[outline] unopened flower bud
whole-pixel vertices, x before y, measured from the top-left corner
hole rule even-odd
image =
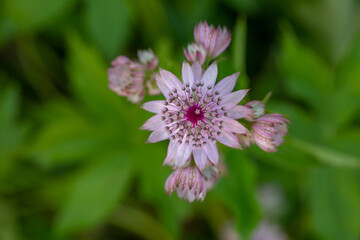
[[[113,91],[117,93],[118,95],[128,97],[128,100],[134,103],[140,102],[143,98],[145,93],[143,84],[145,76],[145,74],[141,65],[131,60],[125,56],[120,56],[112,62],[112,67],[108,69],[109,88]]]
[[[197,61],[202,65],[205,61],[207,56],[207,53],[205,49],[202,44],[196,43],[192,43],[188,45],[187,50],[185,48],[183,49],[185,57],[187,58],[187,60],[193,63]]]

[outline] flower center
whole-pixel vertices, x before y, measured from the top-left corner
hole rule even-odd
[[[189,121],[193,124],[193,126],[197,125],[199,121],[201,122],[204,118],[204,113],[202,109],[199,105],[195,104],[194,104],[187,109],[185,117]]]

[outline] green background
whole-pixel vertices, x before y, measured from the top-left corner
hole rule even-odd
[[[360,2],[356,0],[198,0],[126,0],[1,0],[0,5],[0,240],[151,239],[222,239],[221,234],[224,224],[230,222],[243,239],[251,239],[251,233],[266,215],[257,198],[258,187],[271,183],[280,189],[285,203],[276,210],[279,214],[271,220],[280,226],[291,239],[326,240],[356,240],[360,239],[360,32]],[[230,149],[219,145],[227,169],[226,173],[213,190],[209,191],[204,202],[189,203],[164,193],[164,182],[172,170],[161,165],[167,151],[167,141],[153,144],[145,144],[149,132],[138,130],[143,122],[152,115],[108,90],[106,71],[112,59],[119,55],[127,55],[135,60],[137,49],[152,48],[160,60],[160,66],[179,75],[183,56],[182,47],[193,41],[193,28],[200,19],[213,24],[227,26],[232,32],[232,41],[219,62],[219,79],[240,70],[241,76],[235,89],[250,88],[249,99],[261,99],[269,92],[274,93],[268,104],[268,110],[285,114],[291,122],[286,140],[277,153],[265,153],[255,146],[243,151]],[[145,101],[163,98],[146,96]]]

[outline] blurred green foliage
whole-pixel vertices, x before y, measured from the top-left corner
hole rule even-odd
[[[360,113],[360,3],[355,0],[321,0],[295,1],[275,0],[174,1],[156,0],[107,0],[103,1],[87,0],[2,0],[0,4],[0,240],[40,239],[224,239],[224,227],[230,220],[243,239],[251,239],[251,235],[266,214],[257,197],[258,187],[265,183],[275,183],[283,189],[286,202],[285,214],[275,220],[291,239],[328,240],[355,240],[360,238]],[[265,153],[255,147],[242,151],[220,147],[225,163],[226,174],[208,194],[204,202],[189,204],[178,199],[176,195],[169,197],[164,193],[164,183],[171,170],[161,166],[168,146],[166,142],[149,145],[145,144],[148,133],[138,129],[151,115],[108,90],[106,71],[111,60],[118,55],[135,56],[137,49],[151,47],[160,59],[160,66],[180,76],[180,66],[183,60],[182,47],[191,42],[193,27],[200,20],[227,26],[233,33],[232,43],[219,62],[219,78],[240,70],[241,76],[236,88],[251,88],[250,99],[261,99],[271,90],[274,96],[269,100],[269,110],[287,115],[291,122],[286,140],[277,153]],[[146,97],[146,101],[162,97]]]

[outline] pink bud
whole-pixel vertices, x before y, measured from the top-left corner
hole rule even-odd
[[[207,53],[205,49],[202,44],[194,43],[192,43],[188,45],[187,50],[185,48],[183,49],[185,57],[187,58],[187,60],[193,63],[197,61],[202,65],[205,61],[207,56]]]
[[[205,21],[197,24],[194,29],[194,36],[196,43],[201,44],[202,44],[207,52],[207,56],[211,59],[215,58],[223,52],[229,45],[231,41],[231,33],[224,26],[223,30],[219,25],[216,29],[214,25],[210,25]]]
[[[128,97],[128,100],[134,103],[140,102],[143,98],[145,93],[143,84],[145,76],[145,74],[141,65],[137,63],[132,61],[125,56],[120,56],[112,62],[113,67],[108,69],[109,88],[113,91],[117,93],[118,95]]]

